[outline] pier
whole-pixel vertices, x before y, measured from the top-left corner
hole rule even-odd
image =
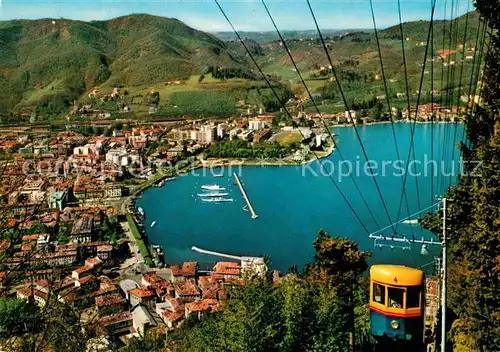
[[[256,219],[259,217],[258,216],[255,212],[246,193],[240,180],[236,173],[233,173],[233,175],[236,181],[244,199],[248,207],[248,209],[251,215],[252,219]]]

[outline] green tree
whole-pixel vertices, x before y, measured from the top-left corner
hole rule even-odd
[[[448,337],[455,351],[498,351],[500,344],[500,284],[499,273],[500,269],[498,250],[500,246],[500,174],[498,170],[498,161],[500,157],[500,123],[498,106],[500,105],[500,21],[500,1],[476,0],[475,5],[491,29],[491,45],[484,64],[483,77],[485,84],[481,92],[481,106],[475,106],[466,123],[468,146],[461,144],[462,155],[465,161],[465,170],[457,185],[448,191],[447,198],[454,200],[449,203],[447,214],[449,218],[448,245],[448,307],[454,314],[448,314],[448,323],[451,327]],[[429,215],[425,217],[425,226],[440,235],[439,214],[435,216]],[[483,47],[480,41],[477,47]]]
[[[120,352],[162,352],[165,346],[164,335],[158,335],[153,332],[149,331],[144,336],[136,337],[132,337],[125,346],[119,349]]]
[[[34,331],[37,327],[39,319],[37,315],[39,309],[34,304],[27,301],[15,298],[0,298],[0,337],[5,338],[18,335],[25,333]]]
[[[357,245],[344,239],[331,238],[321,230],[315,243],[316,252],[315,263],[301,273],[286,275],[276,284],[267,278],[251,280],[242,286],[235,286],[229,290],[229,299],[223,306],[220,312],[205,315],[200,323],[190,316],[181,329],[171,334],[167,345],[174,351],[334,351],[343,352],[349,349],[349,333],[355,317],[357,327],[363,327],[361,336],[365,336],[367,329],[367,312],[365,305],[367,297],[361,291],[367,287],[359,285],[353,300],[347,301],[345,297],[343,287],[352,287],[352,281],[359,283],[361,273],[366,266],[366,253],[359,251]],[[347,302],[358,305],[354,316]],[[333,270],[334,264],[345,268]]]
[[[362,273],[366,271],[368,267],[367,260],[371,255],[371,253],[361,251],[358,244],[346,238],[339,238],[331,237],[326,231],[319,230],[316,239],[313,244],[315,251],[315,262],[312,268],[317,270],[324,271],[334,286],[345,285],[347,289],[354,284],[357,284]]]
[[[371,118],[376,121],[381,121],[383,118],[383,109],[384,107],[382,103],[378,102],[377,103],[371,110]]]

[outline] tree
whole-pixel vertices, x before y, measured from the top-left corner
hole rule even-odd
[[[59,225],[57,236],[57,241],[62,244],[67,243],[69,242],[69,238],[71,230],[71,229],[69,226]]]
[[[106,127],[103,130],[103,136],[105,137],[109,137],[111,135],[111,131],[110,128]]]
[[[119,349],[120,352],[161,352],[164,350],[164,346],[165,342],[163,333],[162,335],[155,334],[154,332],[149,331],[143,336],[137,337],[133,337],[128,341],[127,345]]]
[[[364,291],[360,281],[362,273],[366,271],[368,267],[367,260],[372,254],[368,252],[361,251],[358,244],[346,238],[336,238],[330,237],[324,230],[319,230],[313,245],[315,249],[315,264],[309,268],[310,276],[315,280],[326,280],[330,287],[334,287],[343,302],[343,312],[349,316],[354,341],[356,341],[356,314],[355,310],[356,304],[354,297]]]
[[[144,98],[144,104],[158,106],[160,101],[160,96],[159,92],[155,91],[146,95]]]
[[[14,298],[0,298],[0,337],[5,338],[18,335],[32,331],[34,331],[38,324],[39,320],[37,316],[38,310],[37,306],[25,300]]]
[[[314,267],[325,272],[335,285],[348,283],[349,284],[357,282],[361,274],[367,270],[368,266],[366,261],[371,255],[370,253],[361,251],[358,244],[346,238],[337,238],[331,237],[326,231],[319,230],[316,239],[313,244],[315,251],[315,262]]]
[[[379,102],[377,102],[377,103],[371,110],[371,118],[376,121],[379,121],[383,119],[383,104]]]
[[[92,134],[96,136],[102,135],[103,131],[103,127],[97,126],[93,125],[95,126],[92,126]]]
[[[122,130],[123,128],[123,123],[121,122],[114,122],[111,127],[114,130]]]
[[[500,344],[500,289],[498,248],[500,248],[500,175],[498,171],[498,161],[500,157],[500,121],[499,117],[500,95],[500,17],[500,1],[476,0],[475,5],[491,29],[491,47],[486,55],[483,73],[484,86],[481,92],[480,106],[476,104],[466,123],[467,138],[471,145],[461,144],[461,151],[465,161],[464,175],[460,177],[457,185],[449,190],[446,197],[455,200],[449,204],[448,258],[448,307],[454,314],[448,314],[450,328],[449,339],[456,351],[498,351]],[[440,229],[436,226],[439,215],[425,217],[425,226],[440,234]]]
[[[397,109],[396,118],[396,120],[402,120],[403,118],[403,117],[401,109]]]
[[[361,336],[366,336],[367,327],[367,311],[364,307],[368,296],[361,293],[365,286],[359,285],[354,298],[349,301],[356,305],[356,314],[352,313],[343,292],[343,288],[352,286],[352,281],[359,283],[362,271],[367,268],[366,260],[367,254],[358,250],[357,245],[345,239],[330,238],[324,231],[320,231],[314,244],[316,251],[315,262],[300,273],[295,269],[275,284],[268,278],[254,278],[242,286],[235,286],[229,289],[229,299],[224,304],[220,312],[205,314],[200,323],[194,318],[188,318],[179,330],[169,335],[168,346],[173,351],[326,351],[344,352],[349,349],[349,333],[355,320],[357,326],[363,327]],[[342,267],[334,270],[333,265]]]

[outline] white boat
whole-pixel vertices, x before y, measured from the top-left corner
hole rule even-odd
[[[176,177],[169,177],[171,178],[166,178],[165,181],[167,182],[171,181],[176,180]]]
[[[413,219],[409,220],[404,220],[403,223],[406,224],[418,224],[419,222],[419,220],[417,219]]]
[[[233,199],[221,198],[202,198],[202,201],[205,202],[212,202],[216,203],[221,202],[233,202]]]
[[[202,184],[201,189],[215,191],[221,191],[225,190],[225,188],[218,186],[220,185],[214,184],[212,185],[203,185]]]
[[[154,227],[156,225],[156,221],[153,221],[150,226],[150,227]]]
[[[138,207],[137,210],[140,215],[143,216],[145,215],[145,213],[142,207]]]
[[[207,193],[198,193],[197,195],[200,197],[220,197],[227,196],[229,193],[210,192],[209,192]]]
[[[164,187],[162,186],[166,183],[164,182],[166,181],[162,180],[158,183],[158,187]]]

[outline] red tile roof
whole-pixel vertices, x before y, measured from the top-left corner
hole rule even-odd
[[[213,270],[216,274],[225,275],[231,275],[238,276],[240,275],[241,267],[239,264],[232,262],[217,262],[213,269]]]
[[[22,245],[21,247],[21,251],[31,251],[29,250],[33,249],[34,245],[32,244],[25,244],[27,245]]]
[[[119,294],[113,294],[105,296],[100,296],[95,298],[96,305],[99,307],[107,306],[117,304],[121,304],[125,303],[125,299]]]
[[[27,297],[36,296],[37,296],[45,300],[49,299],[48,298],[48,294],[44,292],[33,288],[27,287],[23,288],[21,288],[17,290],[17,292]]]
[[[111,245],[99,245],[101,246],[97,246],[97,252],[111,252],[113,250],[113,246]]]
[[[132,320],[132,314],[128,312],[124,312],[120,313],[101,317],[98,322],[104,325],[107,325],[117,323],[123,321]]]
[[[175,282],[174,285],[174,289],[177,295],[182,296],[195,296],[200,294],[200,290],[199,289],[196,285],[194,280],[192,279],[187,279],[189,280],[184,280]]]
[[[184,312],[182,311],[176,312],[168,311],[164,311],[163,316],[170,322],[175,322],[184,318]]]
[[[37,279],[39,280],[35,280],[35,284],[38,286],[45,288],[49,288],[49,282],[47,280],[43,279]]]
[[[78,280],[80,284],[81,285],[86,283],[90,281],[95,278],[93,275],[89,275],[83,278]]]
[[[0,240],[0,252],[4,251],[10,247],[11,245],[11,241],[9,240]]]
[[[157,275],[155,272],[151,272],[143,275],[143,279],[149,284],[152,285],[155,283],[160,283],[158,282],[164,281],[164,279]]]
[[[170,297],[165,300],[168,301],[172,307],[173,310],[177,312],[178,311],[184,311],[184,306],[185,308],[184,302],[179,298],[174,298]]]
[[[102,262],[99,258],[95,257],[96,258],[90,258],[85,261],[85,265],[92,268],[101,264],[102,264]]]
[[[33,234],[31,235],[26,235],[22,236],[22,241],[37,241],[37,239],[41,236],[43,235],[41,234]]]
[[[177,265],[172,265],[171,267],[170,265],[171,272],[172,270],[172,274],[175,278],[175,276],[182,276],[182,272],[181,268]]]
[[[133,296],[144,298],[153,296],[154,293],[151,290],[142,288],[136,288],[129,291],[130,296],[131,295],[135,295]]]
[[[203,299],[191,303],[187,303],[186,306],[186,310],[192,312],[199,312],[206,311],[215,312],[219,310],[220,303],[218,300],[214,299]]]
[[[92,267],[86,265],[81,267],[80,267],[74,270],[73,271],[79,274],[80,274],[91,271],[92,269]]]
[[[195,276],[197,271],[198,263],[194,261],[195,262],[184,262],[181,269],[182,275],[189,276]]]
[[[226,296],[226,292],[225,291],[220,283],[216,283],[214,284],[213,284],[202,286],[202,298],[219,299]]]

